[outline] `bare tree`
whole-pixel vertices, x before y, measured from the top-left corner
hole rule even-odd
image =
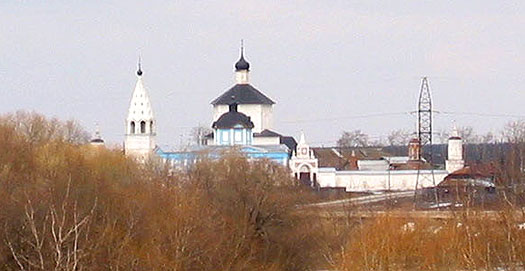
[[[516,121],[513,121],[506,124],[502,133],[502,136],[505,141],[510,144],[511,147],[506,160],[505,174],[514,188],[515,192],[517,191],[517,185],[525,183],[525,120],[520,120]]]
[[[69,182],[67,188],[66,193],[59,207],[53,205],[49,206],[48,210],[39,216],[32,201],[28,196],[24,209],[24,222],[16,243],[12,241],[12,236],[6,231],[6,243],[10,251],[12,256],[20,270],[78,270],[82,269],[80,263],[86,252],[83,247],[84,241],[88,240],[87,224],[90,222],[96,207],[96,200],[91,209],[87,214],[81,215],[76,201],[70,204],[70,190],[71,182]]]
[[[477,136],[471,126],[465,126],[461,127],[458,127],[458,132],[460,137],[462,138],[465,143],[477,143],[478,141]]]
[[[63,134],[63,138],[66,142],[76,144],[80,144],[87,143],[89,139],[89,134],[79,125],[77,121],[73,120],[69,120],[64,123],[64,124],[62,128]]]
[[[369,137],[368,135],[363,133],[361,130],[357,129],[358,130],[348,131],[344,131],[339,139],[338,138],[337,145],[339,147],[365,147],[369,145]]]
[[[506,124],[502,133],[503,138],[508,142],[511,143],[523,143],[525,140],[525,120],[520,120],[516,121],[513,121]]]
[[[407,146],[411,136],[411,133],[405,130],[401,129],[396,129],[398,130],[391,131],[389,135],[387,137],[388,144],[391,146]]]
[[[489,131],[484,135],[480,135],[479,138],[479,143],[485,144],[494,143],[495,143],[496,139],[496,138],[493,133]]]
[[[69,143],[76,144],[85,144],[89,139],[89,135],[75,120],[69,120],[64,122],[54,118],[49,119],[42,115],[35,112],[18,111],[18,112],[0,117],[3,122],[13,126],[15,130],[28,139],[29,144],[37,144],[55,139],[59,140],[63,140]]]
[[[191,136],[192,142],[193,143],[200,145],[204,145],[206,140],[206,138],[205,137],[213,131],[209,128],[201,125],[193,128],[192,128],[191,132]]]
[[[441,144],[446,144],[448,139],[450,136],[449,130],[443,129],[436,134],[437,138]]]

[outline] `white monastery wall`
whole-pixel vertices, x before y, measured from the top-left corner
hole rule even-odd
[[[420,171],[418,180],[417,171],[413,170],[385,171],[336,171],[335,168],[320,168],[318,174],[317,181],[320,187],[337,187],[344,188],[348,192],[359,192],[379,190],[414,190],[417,180],[418,184],[418,188],[423,188],[432,187],[440,183],[449,173],[443,170],[434,170],[434,180],[433,182],[431,171],[427,170]]]

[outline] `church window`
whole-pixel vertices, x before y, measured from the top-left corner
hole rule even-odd
[[[242,130],[238,129],[236,129],[235,132],[235,138],[234,138],[236,143],[242,142]]]
[[[224,143],[228,143],[229,141],[229,131],[223,131],[222,134],[222,142]]]
[[[146,125],[145,121],[141,121],[140,126],[140,132],[142,133],[146,133]]]
[[[133,120],[130,124],[130,133],[133,134],[135,133],[135,123]]]
[[[247,129],[246,132],[246,140],[247,138],[246,143],[248,144],[252,144],[252,133],[251,129]]]
[[[153,121],[151,121],[150,124],[150,133],[153,133]]]

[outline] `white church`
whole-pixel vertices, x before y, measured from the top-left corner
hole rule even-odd
[[[359,150],[353,150],[351,155],[345,156],[340,153],[337,148],[311,148],[302,132],[298,144],[293,137],[281,135],[273,130],[273,111],[274,101],[250,84],[250,65],[246,60],[241,46],[240,58],[235,64],[235,82],[233,86],[211,102],[213,109],[211,125],[213,132],[206,136],[205,144],[192,146],[182,149],[157,144],[156,139],[157,124],[149,95],[143,79],[144,75],[139,63],[137,74],[137,81],[131,99],[126,120],[125,130],[124,151],[126,155],[142,161],[149,159],[159,159],[176,169],[187,169],[204,157],[217,158],[228,149],[236,148],[250,160],[267,159],[290,169],[290,173],[304,183],[318,189],[343,189],[348,192],[399,190],[411,190],[436,186],[451,173],[464,167],[463,142],[455,128],[448,142],[448,156],[443,169],[435,169],[421,158],[421,148],[417,139],[410,141],[408,155],[401,157],[385,155],[371,158],[354,152]],[[328,154],[345,163],[347,167],[338,167],[330,163],[329,159],[324,159]],[[100,145],[102,140],[99,135],[92,143]]]

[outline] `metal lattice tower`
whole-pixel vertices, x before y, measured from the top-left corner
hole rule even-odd
[[[423,77],[419,96],[417,116],[418,116],[418,138],[420,142],[422,149],[424,153],[422,154],[427,154],[427,157],[424,157],[431,163],[432,157],[428,157],[429,153],[425,153],[425,149],[424,147],[429,145],[432,146],[432,103],[430,89],[429,89],[427,77]],[[432,152],[430,149],[430,153]]]
[[[439,208],[439,199],[436,187],[433,168],[432,124],[432,102],[430,89],[428,83],[427,77],[423,77],[419,95],[417,115],[418,120],[417,125],[418,130],[417,135],[420,143],[421,157],[426,159],[430,166],[430,176],[427,174],[421,174],[420,165],[418,168],[414,198],[414,207],[416,207],[417,201],[417,190],[420,182],[431,181],[434,187],[434,193],[435,201]]]

